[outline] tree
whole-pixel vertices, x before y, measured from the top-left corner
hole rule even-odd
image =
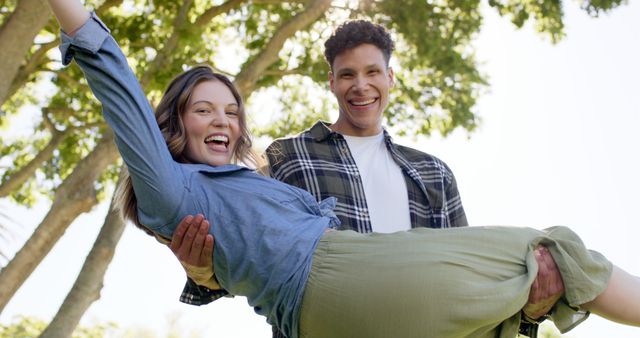
[[[11,48],[0,48],[0,60],[4,60],[0,64],[0,76],[3,80],[0,84],[0,106],[9,95],[9,90],[14,79],[18,73],[27,53],[32,47],[34,39],[39,32],[43,29],[52,16],[45,0],[22,0],[18,1],[13,11],[0,27],[0,45],[5,46],[11,46]]]
[[[256,131],[262,136],[283,136],[304,127],[336,107],[326,93],[326,67],[319,46],[337,24],[349,18],[368,18],[389,27],[397,42],[395,57],[397,82],[386,117],[387,124],[407,133],[427,135],[435,131],[446,135],[458,127],[471,131],[477,126],[476,100],[487,83],[478,69],[471,42],[482,25],[481,1],[404,1],[402,6],[391,0],[332,1],[326,0],[273,1],[269,0],[227,0],[216,6],[205,0],[157,1],[128,0],[125,7],[122,0],[106,0],[96,9],[123,48],[151,101],[157,101],[170,78],[192,64],[207,63],[232,76],[248,102],[268,90],[277,94],[283,109],[270,126]],[[30,47],[11,60],[20,60],[9,69],[15,72],[4,101],[0,100],[6,115],[0,117],[0,125],[10,123],[9,117],[28,115],[25,107],[34,107],[38,117],[32,135],[22,137],[2,136],[0,160],[11,165],[0,167],[0,197],[28,206],[38,198],[51,198],[51,210],[24,246],[0,273],[0,311],[77,216],[106,199],[105,188],[115,182],[118,171],[118,156],[97,104],[77,67],[61,70],[57,54],[48,52],[57,44],[57,27],[47,19],[36,38],[25,33],[20,39]],[[500,1],[490,0],[488,4],[519,27],[530,21],[554,43],[563,37],[562,2],[555,0],[518,0]],[[109,254],[97,255],[92,251],[68,299],[84,298],[89,301],[72,314],[73,307],[63,305],[56,319],[47,331],[56,336],[68,336],[92,301],[99,297],[100,282],[110,259]],[[95,252],[113,252],[122,221],[110,213],[102,227],[112,235],[99,236],[94,246]],[[623,0],[584,0],[581,6],[593,17],[623,4]],[[28,0],[0,1],[2,26],[3,31]],[[222,63],[226,54],[233,54],[233,62]],[[84,288],[90,279],[98,288]],[[96,258],[104,265],[94,269]],[[45,96],[42,88],[51,88]],[[300,82],[309,86],[301,89]]]
[[[0,325],[0,338],[12,338],[21,337],[25,338],[37,336],[47,325],[46,322],[36,318],[26,317],[21,317],[14,320],[10,325]],[[88,327],[80,326],[74,334],[69,336],[72,338],[99,338],[107,336],[107,333],[112,331],[117,327],[111,323],[107,323],[105,324],[99,324]]]

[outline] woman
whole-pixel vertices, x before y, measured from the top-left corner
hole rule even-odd
[[[544,231],[523,228],[489,227],[443,230],[422,229],[388,235],[330,231],[337,223],[331,198],[319,204],[307,192],[259,175],[246,168],[230,164],[235,160],[251,160],[250,147],[241,98],[228,80],[211,72],[207,67],[197,67],[180,75],[170,84],[157,110],[157,122],[152,110],[119,48],[99,19],[88,14],[80,4],[64,0],[49,0],[64,32],[62,45],[63,61],[67,65],[73,57],[81,67],[94,93],[103,104],[105,118],[114,131],[118,147],[131,175],[131,187],[135,195],[124,192],[124,209],[129,218],[162,241],[170,238],[182,215],[201,213],[218,220],[211,231],[216,239],[214,263],[216,277],[221,286],[232,294],[245,296],[256,311],[290,337],[388,337],[390,333],[405,337],[515,336],[521,308],[537,271],[531,248],[543,243],[552,253],[562,274],[567,292],[555,311],[554,322],[564,331],[578,324],[573,319],[578,307],[608,316],[612,319],[634,325],[640,325],[640,281],[615,267],[600,255],[586,250],[576,235],[566,228],[554,228]],[[357,320],[343,318],[358,313]],[[412,277],[401,280],[409,272]],[[394,257],[404,257],[400,263]]]

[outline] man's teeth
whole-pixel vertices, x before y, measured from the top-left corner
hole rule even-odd
[[[210,136],[205,139],[206,144],[207,143],[210,142],[217,142],[228,143],[228,137],[223,135],[213,135],[215,136]]]
[[[369,99],[371,100],[363,101],[351,101],[352,104],[356,106],[362,106],[370,104],[376,101],[374,100],[376,99]]]

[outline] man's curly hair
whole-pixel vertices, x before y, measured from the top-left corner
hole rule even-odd
[[[347,50],[355,48],[362,44],[370,44],[374,45],[382,51],[387,67],[394,47],[394,44],[388,32],[383,26],[364,20],[352,20],[344,23],[339,26],[325,43],[325,50],[324,55],[331,69],[333,70],[333,62],[337,56]]]

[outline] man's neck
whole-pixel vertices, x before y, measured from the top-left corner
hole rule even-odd
[[[331,130],[335,132],[346,136],[363,137],[374,136],[380,134],[383,130],[381,125],[379,125],[375,128],[369,129],[365,129],[357,128],[351,125],[345,125],[340,123],[340,121],[338,121],[333,124],[328,126]]]

